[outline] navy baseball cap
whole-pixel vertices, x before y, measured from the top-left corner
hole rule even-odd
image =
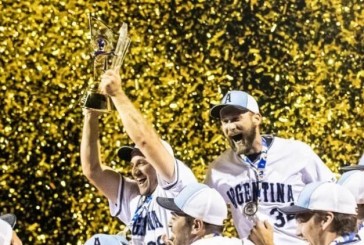
[[[315,182],[308,184],[304,187],[299,196],[295,205],[278,208],[281,212],[288,214],[297,214],[309,212],[314,211],[327,211],[346,214],[352,214],[356,215],[357,213],[356,209],[357,205],[355,198],[351,192],[344,187],[336,183],[332,182]]]
[[[355,170],[364,170],[364,154],[363,154],[360,159],[358,165],[346,166],[347,167],[342,167],[339,169],[343,172]]]
[[[14,228],[16,223],[17,219],[15,215],[11,213],[9,213],[7,214],[2,215],[1,214],[0,219],[6,222],[13,228]]]
[[[252,96],[245,92],[241,91],[232,90],[227,93],[222,99],[220,104],[215,106],[211,108],[210,113],[211,116],[215,118],[220,118],[220,110],[227,106],[231,106],[235,107],[239,109],[246,109],[254,113],[259,113],[259,107],[256,101]]]
[[[119,148],[117,152],[118,156],[121,160],[126,160],[124,161],[130,162],[132,157],[132,151],[135,150],[139,150],[140,154],[143,156],[144,156],[136,146],[123,146]]]
[[[139,147],[135,145],[136,146],[123,146],[118,149],[117,152],[118,157],[122,160],[124,160],[128,162],[130,162],[134,154],[135,155],[139,155],[144,157],[144,155],[139,149]],[[172,156],[174,155],[174,153],[172,147],[171,148],[170,144],[163,140],[161,140],[161,141],[163,145]]]

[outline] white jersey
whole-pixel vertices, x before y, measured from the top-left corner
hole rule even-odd
[[[220,236],[215,236],[207,238],[202,238],[190,244],[193,245],[241,245],[245,244],[242,240],[235,238],[231,238]]]
[[[287,215],[282,213],[277,209],[288,205],[292,205],[305,185],[311,182],[320,181],[335,181],[335,176],[307,144],[294,140],[283,139],[278,137],[264,136],[268,144],[267,160],[264,172],[264,176],[261,184],[259,208],[256,216],[262,221],[269,220],[274,226],[274,240],[275,244],[308,244],[296,236],[296,222],[293,215]],[[205,182],[211,187],[217,189],[230,207],[234,223],[240,238],[247,238],[254,224],[252,220],[247,218],[243,213],[243,209],[246,203],[258,200],[257,199],[258,180],[256,174],[249,163],[245,163],[232,149],[228,149],[213,162],[210,164]]]
[[[363,239],[364,241],[364,221],[362,221],[358,227],[358,234],[362,241]]]
[[[175,197],[184,187],[190,183],[198,182],[190,169],[180,161],[176,159],[175,172],[175,180],[171,183],[164,182],[158,175],[158,185],[153,194],[149,197],[141,196],[138,189],[134,183],[124,177],[120,178],[118,199],[117,203],[114,203],[109,200],[109,204],[111,215],[119,218],[122,222],[128,226],[131,232],[133,244],[137,245],[142,244],[147,244],[151,245],[156,244],[164,244],[161,239],[161,236],[165,234],[170,235],[170,229],[168,223],[171,217],[170,211],[163,208],[156,202],[156,197]]]

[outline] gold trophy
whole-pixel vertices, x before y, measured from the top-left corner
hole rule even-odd
[[[119,37],[115,49],[114,46],[115,40],[114,33],[101,21],[89,16],[89,25],[91,36],[91,46],[93,50],[92,56],[93,62],[93,78],[83,96],[81,100],[82,107],[93,110],[103,112],[109,112],[114,108],[110,97],[104,94],[99,91],[99,81],[101,81],[101,76],[107,69],[112,69],[118,72],[123,62],[127,50],[130,44],[130,39],[127,32],[127,24],[123,23],[119,31]]]

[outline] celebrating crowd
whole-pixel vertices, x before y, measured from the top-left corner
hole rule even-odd
[[[110,97],[120,117],[126,132],[135,145],[120,148],[118,154],[120,158],[132,164],[132,179],[124,176],[102,163],[100,154],[98,117],[100,113],[89,109],[84,109],[84,123],[81,147],[81,161],[84,174],[109,201],[111,215],[120,219],[130,229],[130,235],[125,237],[119,234],[95,234],[85,244],[218,244],[311,244],[315,245],[344,244],[364,244],[361,240],[364,198],[361,166],[350,167],[338,182],[335,176],[307,144],[296,140],[262,134],[260,130],[262,118],[257,101],[249,94],[243,91],[228,91],[219,104],[210,109],[210,115],[221,123],[221,131],[231,146],[209,165],[204,183],[198,183],[191,170],[181,161],[174,156],[172,147],[157,134],[153,127],[135,107],[122,89],[120,76],[117,71],[109,70],[102,76],[100,91]],[[229,206],[239,238],[223,237],[224,222],[227,218]]]
[[[81,145],[81,155],[82,171],[89,181],[108,199],[111,216],[116,217],[127,226],[129,232],[114,234],[95,234],[86,241],[86,245],[140,244],[157,245],[249,244],[262,245],[283,245],[300,244],[323,245],[346,244],[364,244],[364,154],[357,165],[342,168],[341,178],[336,180],[335,176],[307,144],[297,140],[287,139],[261,133],[262,116],[256,99],[246,92],[233,90],[226,93],[220,104],[213,106],[209,114],[220,123],[222,132],[230,147],[209,164],[204,183],[198,183],[191,169],[174,155],[173,148],[159,136],[153,127],[133,104],[123,90],[119,73],[113,70],[108,70],[101,76],[100,91],[110,97],[120,117],[123,127],[134,144],[130,146],[123,146],[118,151],[118,158],[131,164],[131,177],[124,176],[103,162],[101,158],[101,146],[99,142],[99,118],[101,112],[88,108],[83,109],[84,118]],[[22,245],[21,241],[14,230],[16,218],[12,213],[0,216],[0,244]],[[224,226],[230,210],[239,238],[223,236]]]

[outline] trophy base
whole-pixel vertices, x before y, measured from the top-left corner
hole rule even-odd
[[[110,97],[104,94],[99,93],[95,92],[90,92],[89,90],[82,100],[82,107],[92,110],[100,112],[110,112],[115,109],[112,102]]]

